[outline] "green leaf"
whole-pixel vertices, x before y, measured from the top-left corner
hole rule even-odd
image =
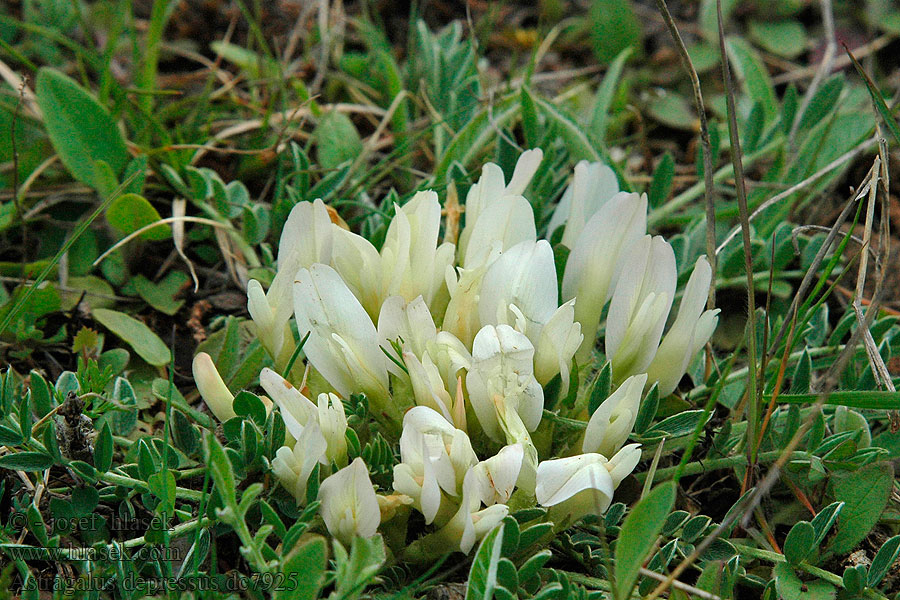
[[[89,275],[77,277],[70,277],[67,282],[65,290],[59,290],[62,311],[71,311],[79,302],[91,309],[100,308],[110,308],[115,306],[116,302],[115,297],[116,293],[112,286],[105,280],[97,276]]]
[[[114,120],[96,98],[67,76],[56,70],[45,67],[38,72],[35,92],[49,137],[62,162],[74,177],[85,184],[95,187],[101,184],[95,161],[104,161],[116,175],[121,172],[129,158],[125,142]]]
[[[277,64],[266,56],[247,49],[239,45],[217,40],[210,43],[210,48],[224,59],[244,70],[249,78],[255,80],[266,77],[278,77],[280,70]]]
[[[108,419],[113,433],[120,435],[127,435],[133,430],[137,423],[138,416],[137,403],[137,398],[134,390],[129,381],[123,377],[117,377],[114,384],[113,391],[113,399],[120,408],[114,412],[110,413]]]
[[[772,121],[778,111],[778,104],[772,82],[767,69],[756,51],[744,40],[738,37],[730,37],[725,40],[728,55],[734,66],[735,73],[742,82],[746,93],[755,101],[761,104],[765,117],[766,124]]]
[[[54,463],[53,459],[45,453],[27,451],[25,452],[17,452],[0,457],[0,467],[12,470],[31,472],[34,471],[43,471],[51,467]]]
[[[673,91],[662,90],[648,98],[646,108],[649,115],[659,122],[669,127],[686,131],[695,131],[698,121],[697,116],[691,103],[687,98]]]
[[[592,415],[600,405],[604,401],[610,396],[611,392],[612,375],[611,370],[611,364],[608,360],[599,372],[591,387],[588,406],[588,414]]]
[[[237,415],[248,417],[264,428],[267,418],[267,412],[265,406],[260,398],[256,395],[245,390],[241,390],[235,397],[233,401],[233,409]]]
[[[636,418],[634,428],[634,432],[638,434],[643,434],[650,426],[658,411],[660,401],[658,383],[654,383],[640,404]]]
[[[668,481],[654,488],[644,499],[639,502],[626,518],[622,526],[615,549],[615,581],[618,598],[628,598],[635,584],[644,561],[654,546],[661,530],[674,505],[676,490],[674,481]]]
[[[176,481],[172,472],[167,469],[150,475],[147,480],[150,491],[158,498],[164,506],[167,512],[174,511],[176,495]]]
[[[803,130],[811,128],[823,120],[837,103],[844,85],[844,76],[841,74],[837,74],[824,81],[811,100],[800,121],[798,129]]]
[[[889,463],[873,463],[840,477],[833,477],[833,492],[835,499],[845,503],[838,520],[837,530],[828,550],[834,553],[842,554],[853,550],[858,543],[865,538],[878,521],[890,497],[893,484],[893,470]]]
[[[702,0],[699,12],[699,25],[704,36],[711,42],[718,42],[718,27],[717,0]],[[738,4],[738,0],[721,0],[722,21],[727,31],[727,26],[730,16]]]
[[[497,131],[519,112],[521,105],[519,93],[507,97],[494,105],[482,110],[463,127],[457,133],[447,146],[434,171],[434,181],[443,184],[452,164],[457,161],[465,167],[469,164],[482,152],[489,141],[495,138]]]
[[[285,579],[282,589],[277,589],[274,596],[275,600],[316,600],[324,579],[328,553],[325,539],[320,536],[314,536],[290,551],[288,555],[283,559],[281,571]]]
[[[160,338],[142,322],[130,316],[120,312],[107,309],[96,309],[92,312],[94,319],[130,345],[138,355],[151,365],[160,366],[168,364],[170,360],[170,351]]]
[[[664,434],[670,438],[687,435],[695,431],[698,425],[702,421],[708,421],[712,416],[705,411],[699,409],[680,412],[665,419],[646,431],[644,435],[648,437],[660,437]]]
[[[518,572],[518,577],[521,584],[527,584],[532,578],[537,577],[540,570],[544,565],[552,556],[552,552],[548,549],[542,549],[526,560]]]
[[[813,519],[811,523],[816,533],[815,544],[819,546],[837,519],[844,506],[843,502],[834,502],[819,511]]]
[[[894,564],[900,554],[900,535],[895,535],[882,545],[873,559],[868,574],[868,587],[876,587]]]
[[[803,393],[808,391],[810,387],[812,364],[809,352],[809,348],[807,347],[798,361],[791,378],[791,385],[790,389],[791,393]]]
[[[562,109],[529,91],[531,97],[539,111],[544,114],[548,126],[554,127],[574,160],[602,161],[602,157],[595,148],[592,142],[588,137],[584,127]]]
[[[612,105],[615,94],[619,87],[619,81],[625,62],[632,53],[634,48],[628,47],[620,52],[608,69],[596,93],[589,128],[594,138],[601,141],[605,140],[610,109]]]
[[[95,445],[93,459],[95,467],[102,473],[106,473],[111,468],[113,453],[113,440],[109,424],[105,422],[96,440]]]
[[[786,563],[780,563],[774,568],[775,584],[779,599],[784,600],[833,600],[837,594],[837,589],[832,585],[820,579],[801,580],[794,572],[790,565]]]
[[[895,410],[900,409],[900,392],[878,391],[836,391],[829,394],[823,401],[827,405],[848,406],[846,407],[879,410]],[[820,395],[814,394],[785,394],[777,396],[780,403],[798,404],[813,404],[819,399]],[[763,398],[770,399],[772,394],[766,394]]]
[[[93,487],[76,487],[71,494],[71,507],[76,516],[83,516],[93,512],[99,501],[99,492]]]
[[[123,235],[127,235],[145,226],[161,220],[161,216],[148,200],[138,194],[128,193],[120,196],[112,201],[106,211],[106,217],[108,222]],[[159,241],[169,239],[171,235],[171,227],[165,223],[151,228],[140,234],[139,238],[150,241]]]
[[[188,275],[181,271],[171,271],[158,283],[153,283],[141,275],[135,276],[132,280],[136,292],[153,308],[168,315],[174,315],[184,304],[185,300],[176,300],[175,297],[189,281]]]
[[[354,160],[363,150],[362,142],[358,132],[349,117],[342,113],[332,110],[323,115],[314,131],[313,136],[317,144],[317,157],[322,168],[330,170],[335,168],[345,162]]]
[[[848,566],[844,571],[842,578],[843,586],[849,594],[861,595],[866,586],[867,580],[867,570],[865,565]]]
[[[222,499],[226,506],[236,506],[236,487],[233,467],[224,450],[213,432],[207,431],[204,438],[204,446],[207,466]]]
[[[380,534],[370,538],[354,537],[348,559],[345,551],[336,540],[334,550],[336,561],[339,565],[336,574],[336,598],[356,598],[364,588],[378,573],[386,559],[384,543]]]
[[[497,573],[503,542],[503,526],[496,527],[485,536],[480,545],[470,569],[468,583],[465,600],[491,600],[497,583]]]
[[[23,442],[23,437],[21,433],[11,427],[3,425],[0,425],[0,445],[11,446],[17,446]]]
[[[878,88],[853,55],[848,49],[847,53],[857,71],[864,80],[873,102],[878,112],[896,140],[900,143],[900,126],[885,102],[884,98]]]
[[[671,193],[675,171],[675,163],[671,153],[666,151],[654,171],[651,183],[648,190],[648,198],[651,208],[655,208],[662,205],[668,198]]]
[[[29,376],[29,386],[31,391],[33,410],[38,417],[42,417],[49,413],[55,406],[55,402],[50,392],[50,389],[45,379],[37,371],[32,370]]]
[[[749,33],[752,40],[768,52],[787,58],[795,58],[806,49],[807,41],[806,31],[802,24],[792,18],[778,21],[751,21],[749,25]]]
[[[593,0],[591,7],[589,19],[591,26],[591,36],[594,52],[599,61],[607,64],[619,55],[624,49],[632,49],[640,53],[642,32],[639,22],[634,12],[632,2],[628,0]]]
[[[793,526],[786,537],[783,547],[783,553],[787,561],[793,565],[797,565],[807,557],[815,549],[816,535],[814,528],[809,521],[800,521]]]

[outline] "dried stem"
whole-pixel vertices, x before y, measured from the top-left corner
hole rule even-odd
[[[713,178],[713,168],[708,123],[699,78],[672,16],[668,9],[665,0],[656,0],[657,6],[676,44],[683,66],[689,75],[693,91],[695,107],[698,114],[700,125],[700,133],[703,157],[704,191],[706,206],[706,228],[707,258],[712,269],[712,276],[708,294],[707,309],[715,309],[716,278],[716,242],[715,225],[716,221],[715,210],[715,190]]]

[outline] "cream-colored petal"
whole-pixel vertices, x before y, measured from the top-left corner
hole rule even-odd
[[[306,425],[312,420],[316,419],[317,413],[316,405],[289,382],[274,371],[268,368],[263,368],[260,374],[260,383],[266,392],[275,402],[279,407],[282,418],[289,433],[297,439]]]
[[[193,359],[192,368],[195,384],[202,398],[219,421],[223,422],[236,416],[232,406],[234,398],[219,374],[210,356],[204,352],[200,352]]]

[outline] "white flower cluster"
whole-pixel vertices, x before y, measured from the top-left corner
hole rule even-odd
[[[646,235],[647,199],[640,194],[620,192],[613,171],[602,164],[579,163],[550,223],[549,232],[563,226],[562,243],[570,249],[560,286],[551,243],[538,238],[532,206],[522,195],[541,163],[541,150],[524,151],[508,184],[499,166],[487,163],[465,199],[465,225],[457,240],[440,240],[442,209],[435,191],[420,192],[395,212],[380,251],[364,238],[333,222],[323,202],[299,203],[291,213],[281,237],[275,278],[266,293],[256,280],[248,285],[248,307],[259,338],[280,373],[285,371],[298,342],[288,321],[294,316],[308,365],[316,376],[295,385],[268,368],[260,374],[260,384],[278,407],[292,443],[278,450],[271,470],[300,503],[306,502],[308,479],[317,463],[328,476],[319,487],[322,517],[330,533],[346,544],[354,535],[369,536],[408,505],[420,512],[432,531],[421,542],[442,552],[452,547],[465,552],[506,516],[514,489],[524,500],[550,507],[553,519],[575,518],[607,509],[617,486],[641,459],[638,444],[627,445],[644,388],[657,382],[662,395],[671,393],[716,326],[718,311],[703,311],[712,272],[705,258],[698,259],[669,332],[663,335],[675,295],[677,273],[673,248],[660,237]],[[573,364],[589,364],[606,305],[605,354],[611,362],[615,392],[592,414],[574,455],[540,462],[532,435],[542,422],[545,386],[558,375],[567,390]],[[359,393],[367,396],[371,412],[388,437],[399,429],[400,462],[394,468],[392,494],[376,495],[364,461],[356,457],[348,466],[347,420],[341,400]],[[234,417],[230,395],[207,355],[200,354],[195,361],[195,375],[200,392],[219,419]],[[320,391],[314,404],[307,389]]]

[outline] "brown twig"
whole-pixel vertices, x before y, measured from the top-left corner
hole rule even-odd
[[[678,49],[682,64],[689,75],[693,91],[695,107],[699,118],[704,171],[704,192],[706,204],[706,228],[707,258],[713,271],[708,294],[707,309],[715,309],[716,277],[716,242],[715,225],[716,221],[715,210],[715,191],[710,141],[708,123],[699,78],[673,18],[667,7],[665,0],[656,0],[657,7],[663,18]]]

